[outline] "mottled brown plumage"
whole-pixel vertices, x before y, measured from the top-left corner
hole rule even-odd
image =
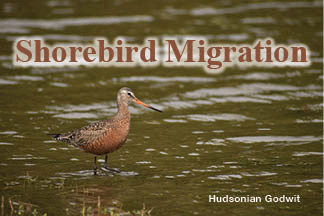
[[[146,104],[145,104],[136,98],[134,94],[131,89],[125,87],[120,89],[118,93],[117,98],[118,111],[116,115],[111,118],[105,120],[99,121],[90,125],[62,134],[49,134],[57,140],[61,141],[81,149],[84,151],[95,155],[94,160],[94,174],[96,175],[97,166],[96,165],[96,156],[102,155],[106,155],[104,167],[108,170],[119,172],[121,171],[107,167],[108,154],[117,150],[126,142],[128,134],[130,127],[130,113],[128,107],[129,102],[132,101],[156,111],[163,112]]]

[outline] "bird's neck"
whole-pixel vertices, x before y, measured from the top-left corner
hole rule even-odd
[[[122,118],[126,118],[124,117],[128,118],[130,117],[130,113],[128,107],[128,103],[126,103],[120,102],[122,103],[118,103],[117,106],[118,110],[117,115],[117,117]]]

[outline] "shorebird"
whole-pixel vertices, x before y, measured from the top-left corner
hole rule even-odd
[[[117,106],[118,110],[116,115],[110,118],[96,122],[87,126],[77,129],[71,131],[66,133],[58,134],[48,134],[56,140],[69,144],[82,150],[86,152],[94,155],[94,164],[93,168],[95,176],[97,173],[96,157],[101,155],[105,155],[104,168],[107,170],[120,173],[118,169],[108,167],[108,154],[113,152],[120,148],[126,141],[127,139],[130,127],[130,112],[128,106],[131,101],[156,111],[161,112],[162,111],[144,103],[137,99],[131,89],[126,87],[122,87],[119,91],[117,95]]]

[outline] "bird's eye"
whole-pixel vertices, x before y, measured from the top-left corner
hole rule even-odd
[[[128,95],[132,97],[132,95],[129,91],[128,94]]]

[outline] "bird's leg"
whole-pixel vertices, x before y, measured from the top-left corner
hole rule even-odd
[[[109,166],[107,166],[108,158],[108,154],[105,155],[105,159],[104,166],[105,168]]]
[[[106,154],[105,158],[104,167],[105,169],[111,171],[119,173],[122,172],[118,169],[110,168],[107,163],[108,159],[108,154]]]
[[[94,158],[94,168],[93,166],[94,171],[94,175],[98,174],[97,173],[97,169],[96,160],[96,155]]]

